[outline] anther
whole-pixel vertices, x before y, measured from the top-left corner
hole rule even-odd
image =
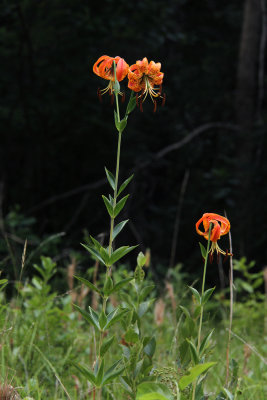
[[[100,102],[102,102],[101,90],[98,88],[97,91],[97,95]]]
[[[166,98],[166,94],[164,93],[162,97],[162,101],[161,106],[163,107],[165,104]]]

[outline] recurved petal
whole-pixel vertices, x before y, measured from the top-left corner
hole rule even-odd
[[[100,74],[99,67],[103,62],[108,60],[108,59],[112,57],[110,57],[106,55],[101,56],[98,60],[97,60],[93,66],[93,71],[96,75],[101,76]]]

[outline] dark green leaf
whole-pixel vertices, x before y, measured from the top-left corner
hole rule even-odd
[[[93,373],[90,371],[85,367],[78,363],[71,362],[71,366],[72,365],[81,372],[81,373],[91,384],[95,385],[96,383],[96,379]]]
[[[189,343],[189,348],[191,356],[191,358],[193,362],[194,366],[195,365],[199,363],[199,358],[197,350],[195,345],[191,340],[187,339],[188,345]]]
[[[189,311],[188,311],[186,307],[185,309],[185,307],[180,305],[179,307],[188,318],[191,318]]]
[[[201,253],[204,260],[206,257],[206,248],[201,244],[203,243],[199,242]]]
[[[81,277],[76,276],[74,275],[73,277],[80,281],[88,287],[94,291],[100,294],[101,296],[101,291],[93,284],[89,281]]]
[[[147,355],[151,358],[152,358],[155,352],[156,346],[156,342],[155,337],[152,337],[149,342],[145,345],[144,350],[145,354]]]
[[[100,356],[103,357],[104,355],[108,350],[112,344],[114,340],[114,336],[111,337],[111,338],[104,340],[101,346],[100,351]]]
[[[119,248],[112,253],[109,261],[110,263],[110,265],[112,265],[124,256],[137,247],[137,246],[123,246]]]
[[[96,380],[96,385],[97,387],[101,387],[102,386],[102,382],[104,374],[104,359],[102,359],[100,366],[97,373]]]
[[[145,313],[146,313],[148,309],[154,301],[154,299],[151,299],[151,300],[140,303],[139,308],[138,306],[138,310],[137,312],[140,319]]]
[[[120,122],[120,132],[124,132],[123,131],[127,125],[127,121],[128,117],[127,114]]]
[[[189,287],[189,288],[191,291],[196,300],[199,305],[201,304],[201,297],[198,291],[194,288],[190,286]]]
[[[113,380],[119,375],[123,372],[124,368],[125,367],[116,370],[117,366],[121,363],[121,359],[117,361],[105,372],[103,379],[103,385],[106,384],[107,384]]]
[[[149,285],[147,286],[146,286],[140,291],[139,300],[142,302],[155,287],[155,285]]]
[[[109,296],[109,295],[111,292],[113,288],[113,282],[111,277],[109,276],[108,276],[105,281],[104,287],[103,291],[105,296]]]
[[[131,92],[131,96],[130,96],[126,111],[126,115],[128,115],[133,111],[136,106],[136,93],[132,91]]]
[[[106,266],[110,266],[111,265],[110,260],[109,254],[107,250],[103,247],[101,247],[100,251],[100,255],[102,259],[103,259]]]
[[[105,170],[108,181],[113,190],[115,190],[115,178],[111,172],[107,170],[107,169],[105,166]]]
[[[89,305],[88,309],[89,307],[89,312],[92,318],[96,325],[97,325],[98,329],[100,329],[99,322],[99,317],[96,311],[94,311]]]
[[[120,132],[120,122],[119,122],[117,113],[114,109],[114,117],[115,125],[118,131]]]
[[[105,312],[102,310],[99,317],[99,325],[102,331],[104,329],[107,322],[107,318]]]
[[[130,327],[126,332],[124,336],[126,342],[131,343],[137,343],[139,340],[139,336],[135,329],[132,327]]]
[[[134,174],[133,174],[123,182],[120,187],[118,193],[118,197],[121,193],[127,186],[133,178],[134,176]]]
[[[82,244],[83,247],[94,256],[94,258],[98,259],[98,260],[104,264],[105,264],[105,262],[101,256],[99,252],[92,247],[88,246],[84,244]]]
[[[207,347],[208,347],[210,339],[213,333],[214,329],[212,331],[205,336],[201,343],[199,351],[200,357],[201,357]]]
[[[133,280],[133,277],[129,278],[127,278],[122,280],[115,284],[113,288],[110,292],[110,293],[114,293],[118,291],[124,286],[132,280]]]
[[[92,244],[95,248],[97,251],[101,251],[100,250],[102,246],[99,241],[98,241],[90,235],[90,239],[92,243]]]
[[[113,216],[116,217],[120,212],[124,206],[129,196],[130,195],[127,195],[123,197],[116,205],[116,207],[115,207]]]
[[[113,231],[112,238],[112,240],[114,240],[124,227],[129,220],[124,220],[126,221],[123,221],[116,225]]]
[[[107,329],[120,320],[129,310],[127,309],[121,309],[117,308],[116,311],[117,312],[112,315],[112,318],[109,318],[110,313],[107,318],[108,318],[108,320],[107,324],[105,328]]]
[[[110,216],[110,217],[114,217],[114,215],[113,204],[111,202],[106,196],[102,195],[103,200],[108,212]]]
[[[98,322],[99,321],[95,321],[94,317],[93,319],[91,313],[89,313],[86,311],[82,309],[77,305],[75,304],[73,304],[74,308],[78,311],[80,312],[80,313],[88,323],[92,325],[98,330],[100,329]]]
[[[211,296],[213,292],[215,289],[215,287],[208,289],[204,292],[201,303],[203,305],[201,306],[205,305]]]

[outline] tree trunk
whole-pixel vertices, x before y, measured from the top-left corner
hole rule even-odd
[[[238,183],[236,197],[236,219],[239,241],[238,246],[241,254],[246,253],[245,249],[247,240],[246,235],[248,231],[249,221],[249,217],[251,209],[251,201],[253,197],[251,190],[251,186],[254,166],[254,157],[253,157],[255,142],[253,132],[257,105],[258,79],[258,66],[260,42],[262,13],[261,0],[245,0],[244,7],[242,30],[241,34],[237,72],[236,104],[235,105],[237,125],[241,128],[237,139],[236,162],[236,177]]]

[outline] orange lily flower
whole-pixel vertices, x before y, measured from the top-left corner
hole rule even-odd
[[[161,63],[156,63],[153,61],[148,62],[146,57],[141,60],[136,61],[136,64],[130,65],[128,73],[128,87],[135,92],[141,92],[140,96],[136,95],[137,103],[138,105],[138,98],[143,98],[140,104],[140,108],[142,111],[142,102],[146,99],[148,92],[154,104],[154,112],[156,108],[156,102],[155,98],[161,97],[163,99],[163,105],[165,101],[165,95],[161,96],[161,87],[164,75],[164,73],[160,71],[161,67]],[[159,87],[155,89],[155,85],[159,85]]]
[[[113,60],[115,61],[116,67],[116,77],[119,82],[123,80],[126,76],[128,72],[129,66],[125,61],[125,60],[118,56],[114,57],[110,57],[106,55],[102,55],[96,62],[93,67],[93,72],[97,75],[105,79],[110,81],[108,85],[105,89],[99,91],[99,95],[102,95],[108,92],[113,95],[115,81]],[[119,92],[120,96],[123,93]]]
[[[226,256],[232,256],[232,254],[224,251],[218,246],[217,242],[221,236],[225,235],[229,232],[230,228],[230,223],[228,219],[224,217],[214,213],[205,213],[199,220],[196,224],[196,230],[199,235],[204,236],[205,239],[208,240],[209,233],[209,229],[211,222],[213,225],[210,235],[210,240],[212,243],[209,252],[212,258],[214,252],[216,251],[218,256],[219,252],[220,253]],[[200,231],[199,227],[202,222],[205,231]]]

